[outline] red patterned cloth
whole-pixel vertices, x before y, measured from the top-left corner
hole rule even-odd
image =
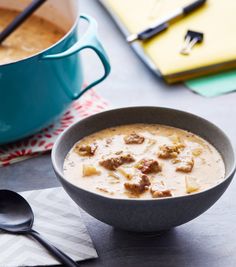
[[[64,114],[59,122],[55,123],[44,129],[40,132],[30,137],[12,144],[5,145],[0,147],[0,167],[9,165],[42,154],[51,150],[53,145],[59,134],[65,130],[69,126],[75,122],[83,118],[102,111],[108,108],[108,103],[97,94],[94,90],[90,90],[82,97],[78,100],[74,102],[70,107]]]

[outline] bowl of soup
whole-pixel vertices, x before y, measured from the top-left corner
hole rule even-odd
[[[161,231],[183,224],[195,218],[204,212],[216,202],[224,192],[230,183],[235,172],[235,158],[232,146],[227,136],[216,126],[204,119],[189,113],[172,109],[156,107],[133,107],[107,111],[87,118],[73,125],[60,136],[53,148],[52,155],[52,161],[55,172],[65,190],[78,205],[91,215],[103,222],[121,229],[140,232]]]
[[[32,134],[47,126],[58,118],[69,106],[73,100],[77,99],[85,92],[93,86],[105,79],[110,70],[109,61],[101,43],[97,37],[97,25],[95,20],[89,16],[80,13],[77,0],[48,0],[25,22],[1,44],[0,49],[0,144],[8,143]],[[104,75],[96,81],[84,88],[83,85],[83,67],[80,60],[79,52],[86,48],[92,49],[98,56],[104,67]],[[32,0],[26,0],[20,1],[16,0],[0,0],[0,30],[4,29]],[[88,24],[87,31],[83,34],[78,35],[78,25],[80,20],[84,20]]]

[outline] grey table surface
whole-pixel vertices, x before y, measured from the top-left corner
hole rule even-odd
[[[165,267],[173,266],[180,267],[224,266],[231,267],[236,266],[236,185],[234,181],[221,199],[209,210],[198,218],[191,222],[171,230],[162,235],[158,235],[154,233],[146,234],[138,234],[126,232],[113,228],[100,222],[83,212],[82,215],[99,255],[99,259],[83,262],[80,266],[138,267],[150,267],[154,266]],[[210,120],[223,129],[229,135],[235,147],[236,141],[236,130],[234,118],[236,113],[236,94],[230,94],[210,99],[194,94],[181,85],[169,87],[161,81],[143,65],[126,43],[122,35],[102,7],[94,0],[81,0],[81,11],[95,17],[99,24],[100,35],[111,59],[112,72],[109,78],[95,89],[110,102],[112,107],[148,105],[171,107],[188,111],[197,114]],[[32,190],[59,186],[51,166],[50,155],[45,155],[40,157],[29,160],[7,167],[0,169],[0,188],[6,188],[18,191]],[[101,74],[101,68],[96,57],[87,51],[83,56],[84,60],[86,81],[90,81]]]

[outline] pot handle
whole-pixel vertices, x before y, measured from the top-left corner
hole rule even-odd
[[[111,69],[109,60],[107,55],[101,43],[98,38],[97,33],[97,23],[95,19],[87,15],[83,14],[79,18],[86,20],[89,24],[89,26],[85,34],[82,36],[80,40],[67,50],[63,52],[56,54],[47,55],[43,55],[42,59],[45,60],[52,59],[61,59],[65,57],[67,57],[79,52],[84,49],[88,48],[93,50],[97,54],[101,61],[103,65],[104,69],[104,75],[100,78],[97,80],[93,82],[84,89],[82,91],[74,92],[67,92],[73,100],[77,99],[78,98],[84,93],[91,88],[103,81],[109,74]]]

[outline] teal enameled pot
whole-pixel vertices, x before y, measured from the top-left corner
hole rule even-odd
[[[47,3],[40,8],[37,15],[49,20],[65,30],[66,34],[62,39],[47,49],[31,57],[12,63],[0,66],[0,144],[8,143],[23,138],[32,134],[47,126],[58,118],[73,101],[77,99],[85,92],[92,87],[104,80],[110,72],[110,66],[108,58],[100,42],[97,37],[97,25],[95,20],[88,16],[79,14],[78,5],[78,0],[48,0]],[[92,49],[98,56],[104,67],[104,75],[100,78],[83,89],[83,75],[81,61],[79,56],[79,52],[87,48]],[[21,10],[30,0],[19,1],[17,0],[0,0],[0,7],[12,8]],[[78,38],[78,24],[80,19],[85,20],[88,24],[87,32]]]

